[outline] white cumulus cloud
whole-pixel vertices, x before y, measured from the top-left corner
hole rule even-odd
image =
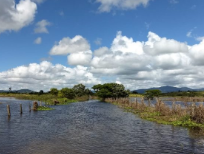
[[[50,54],[53,55],[66,55],[72,53],[86,51],[90,50],[90,46],[87,40],[81,36],[79,35],[78,35],[73,38],[72,39],[68,37],[64,38],[61,40],[55,45],[54,45],[50,51]]]
[[[47,0],[30,0],[32,1],[39,4],[44,2],[45,1]]]
[[[85,66],[89,65],[92,59],[92,51],[88,50],[90,51],[85,51],[81,52],[71,53],[68,57],[68,63],[71,65],[80,65]]]
[[[114,8],[125,10],[134,9],[141,5],[146,6],[149,2],[151,0],[97,0],[95,1],[101,4],[99,8],[97,9],[101,12],[109,12]]]
[[[41,44],[42,43],[42,39],[43,38],[39,37],[33,42],[36,44]]]
[[[178,53],[182,52],[184,53],[188,52],[188,48],[187,44],[179,42],[175,40],[171,39],[161,38],[157,35],[155,33],[149,32],[148,36],[148,40],[145,44],[144,48],[144,52],[151,55],[157,55],[171,53]]]
[[[128,88],[134,90],[133,89],[154,87],[166,85],[182,87],[199,88],[204,88],[204,83],[203,79],[204,73],[204,41],[199,42],[198,44],[190,45],[186,43],[180,42],[174,39],[170,39],[165,37],[161,37],[155,33],[151,32],[148,33],[146,41],[135,41],[133,38],[122,35],[122,32],[118,32],[115,38],[114,38],[110,47],[100,47],[92,52],[89,44],[87,40],[81,36],[76,36],[73,38],[64,38],[55,45],[53,47],[50,52],[51,55],[63,55],[67,56],[68,64],[73,65],[72,67],[68,67],[60,65],[54,65],[48,62],[43,62],[39,64],[34,63],[27,66],[20,66],[11,70],[0,72],[0,86],[8,89],[9,85],[17,89],[23,88],[46,89],[53,87],[61,88],[66,86],[71,87],[75,84],[82,83],[90,86],[94,84],[108,82],[118,82],[123,84]]]
[[[53,65],[52,63],[45,61],[44,61],[39,64],[35,63],[30,64],[27,66],[20,66],[4,72],[0,72],[0,86],[7,90],[8,89],[8,85],[12,87],[12,89],[20,89],[27,88],[38,91],[42,89],[43,90],[48,90],[53,87],[61,88],[64,87],[73,87],[74,85],[79,83],[86,84],[87,86],[100,83],[98,79],[94,77],[92,73],[89,72],[87,67],[79,66],[74,67],[76,68],[70,68],[59,64]]]
[[[1,0],[0,3],[0,33],[7,31],[17,31],[28,25],[34,20],[35,14],[37,10],[37,5],[29,0],[20,0],[18,4],[16,4],[14,0]]]
[[[47,30],[47,26],[50,26],[52,24],[46,20],[43,20],[39,21],[36,25],[36,26],[34,30],[35,33],[49,33],[48,28]]]
[[[203,40],[198,44],[196,44],[190,47],[190,55],[192,59],[192,63],[196,65],[199,65],[204,66],[204,40]]]

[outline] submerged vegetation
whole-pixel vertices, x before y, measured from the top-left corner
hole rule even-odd
[[[45,106],[38,106],[37,111],[46,111],[53,110],[55,109]]]

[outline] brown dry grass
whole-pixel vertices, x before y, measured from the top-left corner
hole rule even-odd
[[[171,106],[166,105],[164,102],[159,99],[157,99],[155,104],[152,104],[150,99],[146,104],[144,101],[144,99],[141,99],[140,103],[136,98],[134,102],[131,102],[129,98],[112,99],[110,98],[105,100],[107,101],[105,102],[113,103],[118,105],[124,108],[128,108],[138,113],[142,113],[141,116],[144,117],[150,115],[148,114],[158,113],[158,116],[154,116],[154,118],[159,118],[160,120],[164,120],[169,122],[176,121],[180,119],[185,117],[189,117],[192,121],[198,124],[204,124],[204,108],[203,103],[200,103],[200,105],[196,105],[195,102],[200,102],[201,100],[202,99],[197,100],[193,99],[190,99],[194,101],[190,103],[189,104],[189,99],[184,99],[183,101],[183,105],[178,104],[177,105],[175,101],[173,101]]]

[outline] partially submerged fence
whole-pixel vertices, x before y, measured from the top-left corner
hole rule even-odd
[[[36,106],[38,106],[38,103],[41,107],[42,106],[42,102],[40,100],[39,104],[38,102],[34,101],[36,102],[33,102],[33,106],[31,106],[30,102],[28,105],[29,110],[27,111],[31,112],[32,110],[35,111],[37,110]],[[7,115],[9,116],[13,115],[11,113],[11,108],[10,110],[11,106],[9,105],[7,105]],[[21,104],[19,104],[19,112],[22,116],[23,112],[23,105]]]

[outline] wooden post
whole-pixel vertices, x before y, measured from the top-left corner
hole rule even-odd
[[[42,106],[42,101],[40,101],[40,106]]]
[[[148,106],[151,107],[151,101],[152,100],[148,99]]]
[[[29,102],[29,112],[31,112],[31,104]]]
[[[22,104],[20,104],[20,114],[22,114],[23,113],[22,108]]]
[[[136,110],[138,107],[138,102],[136,97],[135,99],[136,105],[135,103],[136,106]]]
[[[8,116],[11,116],[10,110],[10,106],[8,104],[7,107]]]
[[[191,112],[193,118],[195,114],[195,103],[196,102],[192,103],[192,112],[191,110],[192,114]]]

